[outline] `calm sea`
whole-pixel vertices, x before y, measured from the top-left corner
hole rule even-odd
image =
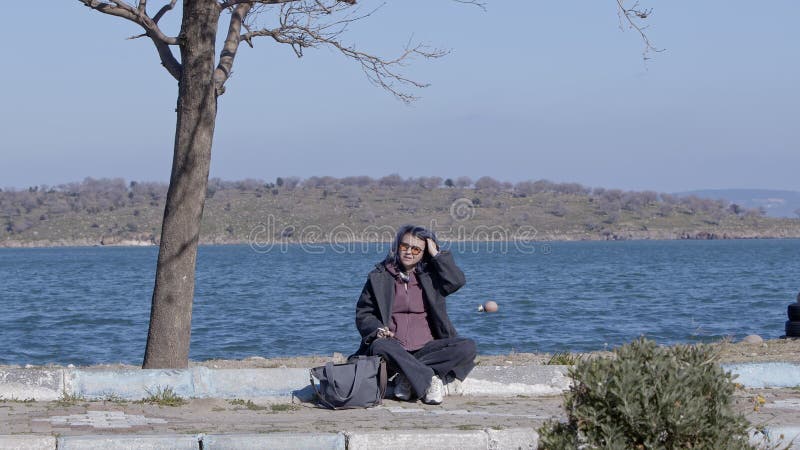
[[[728,336],[739,338],[753,333],[772,338],[782,335],[787,305],[794,301],[800,287],[800,240],[741,240],[733,241],[655,241],[536,243],[519,249],[512,243],[463,243],[450,246],[468,278],[467,286],[448,298],[451,317],[461,334],[476,339],[480,353],[578,351],[611,348],[644,334],[660,343],[705,342]],[[195,360],[354,352],[359,340],[354,324],[354,306],[368,272],[384,254],[386,246],[354,244],[351,248],[320,245],[310,248],[294,245],[256,251],[248,246],[212,246],[200,248],[190,357]],[[84,248],[0,249],[0,364],[45,364],[141,363],[145,344],[157,248]],[[501,310],[495,314],[477,313],[477,305],[489,299],[497,301]]]

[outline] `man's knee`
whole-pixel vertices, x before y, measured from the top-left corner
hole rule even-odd
[[[477,348],[476,344],[474,340],[468,338],[464,338],[464,340],[461,344],[461,350],[466,358],[474,359],[477,355]]]
[[[381,338],[383,339],[375,339],[370,345],[368,351],[370,355],[386,355],[392,353],[392,351],[396,351],[398,347],[402,348],[397,341],[390,339]]]

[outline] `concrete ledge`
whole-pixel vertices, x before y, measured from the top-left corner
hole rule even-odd
[[[462,384],[464,395],[473,396],[489,395],[494,396],[515,396],[519,395],[534,396],[545,396],[558,395],[569,389],[571,379],[567,377],[568,366],[544,365],[537,365],[533,366],[482,366],[476,367]]]
[[[302,400],[308,400],[313,397],[309,382],[309,369],[299,368],[230,369],[211,369],[204,367],[195,367],[190,369],[172,370],[150,369],[119,370],[81,369],[12,369],[0,370],[0,398],[23,400],[31,398],[40,401],[52,401],[61,398],[64,394],[94,400],[100,400],[112,397],[128,400],[140,400],[162,389],[170,388],[176,395],[186,398],[232,398],[289,400],[293,395]],[[463,395],[474,396],[540,396],[558,395],[569,388],[570,380],[566,375],[567,366],[482,366],[476,368],[462,385]]]
[[[763,433],[758,431],[752,430],[750,434],[750,444],[762,448],[775,449],[800,450],[800,426],[772,426],[764,429]]]
[[[195,397],[226,398],[246,398],[250,399],[267,398],[290,398],[295,390],[301,390],[309,385],[309,369],[295,368],[239,369],[210,369],[202,367],[192,368],[194,376]]]
[[[112,395],[127,400],[138,400],[146,397],[159,389],[171,388],[175,394],[185,398],[246,398],[250,399],[269,398],[291,398],[293,391],[302,389],[309,384],[308,369],[211,369],[204,367],[196,367],[191,369],[173,370],[149,369],[133,370],[67,370],[65,378],[65,392],[89,399],[103,399]]]
[[[424,430],[416,431],[399,430],[397,431],[375,432],[347,432],[347,449],[351,450],[408,449],[416,450],[428,448],[462,450],[473,449],[486,450],[489,446],[488,435],[482,431],[449,432],[445,431],[428,431]]]
[[[0,435],[0,449],[17,450],[56,450],[56,438],[51,436],[21,435]]]
[[[127,400],[138,400],[146,397],[160,389],[171,388],[175,394],[185,398],[194,397],[194,389],[191,372],[187,370],[167,370],[151,369],[129,370],[90,370],[75,369],[67,371],[65,378],[65,390],[68,394],[89,399],[103,399],[112,396]]]
[[[488,447],[490,450],[523,449],[537,450],[539,435],[532,427],[531,429],[509,429],[499,430],[489,429],[485,430],[488,436]]]
[[[272,448],[279,449],[323,449],[346,450],[345,434],[339,433],[270,433],[268,434],[227,434],[206,435],[202,437],[203,449],[251,449],[256,450]]]
[[[5,399],[21,400],[32,399],[43,401],[52,401],[61,398],[64,391],[64,373],[63,369],[5,369],[0,371],[0,398]]]
[[[57,447],[60,450],[80,449],[89,450],[123,449],[128,450],[159,450],[163,449],[188,450],[198,450],[200,446],[198,436],[182,435],[93,435],[89,436],[70,436],[58,438]]]
[[[90,399],[102,399],[112,396],[127,400],[139,400],[160,389],[171,388],[175,394],[185,398],[204,398],[289,399],[294,395],[302,399],[311,398],[307,368],[244,369],[210,369],[203,366],[180,370],[143,370],[29,369],[17,368],[0,370],[0,399],[55,401],[65,394]],[[569,389],[571,381],[567,375],[568,366],[533,365],[529,366],[477,366],[462,384],[463,396],[545,396],[558,395]],[[723,369],[737,375],[736,381],[749,388],[790,387],[800,386],[800,364],[774,363],[722,364]]]
[[[723,369],[737,375],[736,382],[751,388],[789,387],[800,386],[800,365],[796,364],[776,362],[769,363],[722,364]]]

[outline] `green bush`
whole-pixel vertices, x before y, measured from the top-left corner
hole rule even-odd
[[[668,348],[658,347],[654,342],[641,338],[615,350],[615,358],[587,360],[580,361],[569,372],[575,383],[565,395],[565,408],[568,415],[567,422],[548,421],[540,429],[540,448],[551,449],[597,448],[610,449],[728,449],[749,448],[747,431],[748,422],[731,408],[734,385],[731,375],[724,372],[715,361],[716,355],[709,346],[679,346]]]

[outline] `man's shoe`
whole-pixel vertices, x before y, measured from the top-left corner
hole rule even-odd
[[[463,388],[461,380],[453,377],[452,379],[448,379],[444,385],[444,396],[459,396],[463,395]]]
[[[434,375],[431,380],[430,385],[426,391],[425,395],[422,400],[424,404],[428,404],[437,405],[442,403],[443,399],[444,391],[443,382],[438,376]]]
[[[411,387],[409,382],[407,378],[400,372],[395,378],[394,383],[394,387],[393,392],[395,398],[401,400],[406,401],[410,400],[411,396]]]

